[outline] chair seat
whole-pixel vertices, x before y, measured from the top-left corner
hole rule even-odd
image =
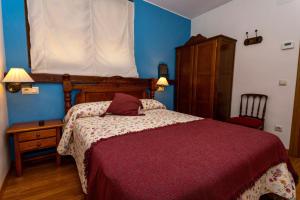
[[[249,117],[235,117],[231,118],[227,121],[230,123],[236,124],[249,127],[258,129],[262,128],[263,124],[263,121],[255,118]]]

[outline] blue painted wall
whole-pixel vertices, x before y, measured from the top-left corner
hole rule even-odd
[[[157,67],[160,62],[168,63],[170,74],[170,78],[174,80],[175,68],[175,47],[181,45],[188,40],[190,36],[191,24],[190,20],[186,19],[162,9],[140,0],[135,0],[135,50],[136,62],[139,74],[141,78],[148,78],[157,77]],[[64,104],[63,99],[62,86],[58,84],[34,84],[40,88],[40,95],[22,95],[21,93],[15,94],[7,93],[9,117],[10,124],[17,122],[62,118],[64,115]],[[2,2],[5,47],[6,59],[6,65],[7,71],[10,67],[17,66],[21,66],[30,71],[28,64],[24,6],[24,0],[6,0]],[[168,108],[173,109],[173,87],[168,87],[166,92],[156,94],[156,98],[167,105]]]

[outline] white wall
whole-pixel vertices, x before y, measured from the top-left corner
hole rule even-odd
[[[7,126],[7,108],[5,90],[4,85],[0,83],[0,189],[1,187],[9,169],[9,164],[8,147],[7,138],[5,135],[5,130]],[[2,1],[0,0],[0,80],[2,80],[5,66],[5,56],[4,49],[3,34],[2,15],[2,11],[1,4],[2,6]]]
[[[222,6],[208,12],[192,20],[192,35],[200,33],[208,37],[214,36],[220,34],[228,35],[238,40],[237,44],[235,65],[232,108],[232,116],[238,115],[240,96],[243,93],[261,93],[269,95],[266,117],[266,130],[272,132],[280,137],[287,148],[289,145],[293,106],[297,66],[299,49],[300,31],[300,0],[234,0]],[[252,38],[255,29],[259,29],[259,35],[263,36],[265,41],[261,44],[245,47],[243,44],[247,30]],[[296,45],[295,49],[283,51],[280,49],[281,43],[287,40],[294,40]],[[282,79],[289,81],[287,87],[278,87],[278,81]],[[277,134],[274,130],[274,126],[278,124],[283,126],[283,132]]]

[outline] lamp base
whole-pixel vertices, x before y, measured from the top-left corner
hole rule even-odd
[[[21,89],[21,83],[6,83],[6,88],[8,92],[12,93],[16,93],[20,91]]]
[[[162,86],[158,86],[157,91],[158,92],[162,92],[166,89]]]

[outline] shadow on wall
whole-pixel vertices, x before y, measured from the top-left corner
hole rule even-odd
[[[5,131],[7,127],[8,122],[7,111],[7,107],[6,98],[5,89],[4,85],[0,83],[0,155],[1,159],[0,166],[0,189],[6,176],[7,172],[9,168],[9,164],[8,147],[8,139],[6,136]],[[2,73],[2,68],[0,71],[1,75]],[[1,77],[0,77],[1,80],[3,78]]]
[[[7,102],[6,98],[6,94],[4,84],[3,85],[0,81],[0,155],[1,160],[0,165],[0,189],[6,176],[9,169],[10,161],[9,163],[8,148],[8,139],[6,136],[5,131],[7,127],[8,123]],[[1,10],[2,12],[1,4],[2,6],[2,1],[0,0],[0,79],[2,81],[5,64],[5,57],[4,48],[3,35],[2,14]]]
[[[8,144],[8,139],[6,136],[5,131],[7,127],[8,122],[7,118],[7,107],[6,98],[5,89],[4,85],[0,83],[0,155],[1,159],[0,166],[0,188],[1,188],[9,167]],[[2,73],[2,68],[0,71],[1,75]],[[3,78],[1,77],[0,77],[1,80]]]

